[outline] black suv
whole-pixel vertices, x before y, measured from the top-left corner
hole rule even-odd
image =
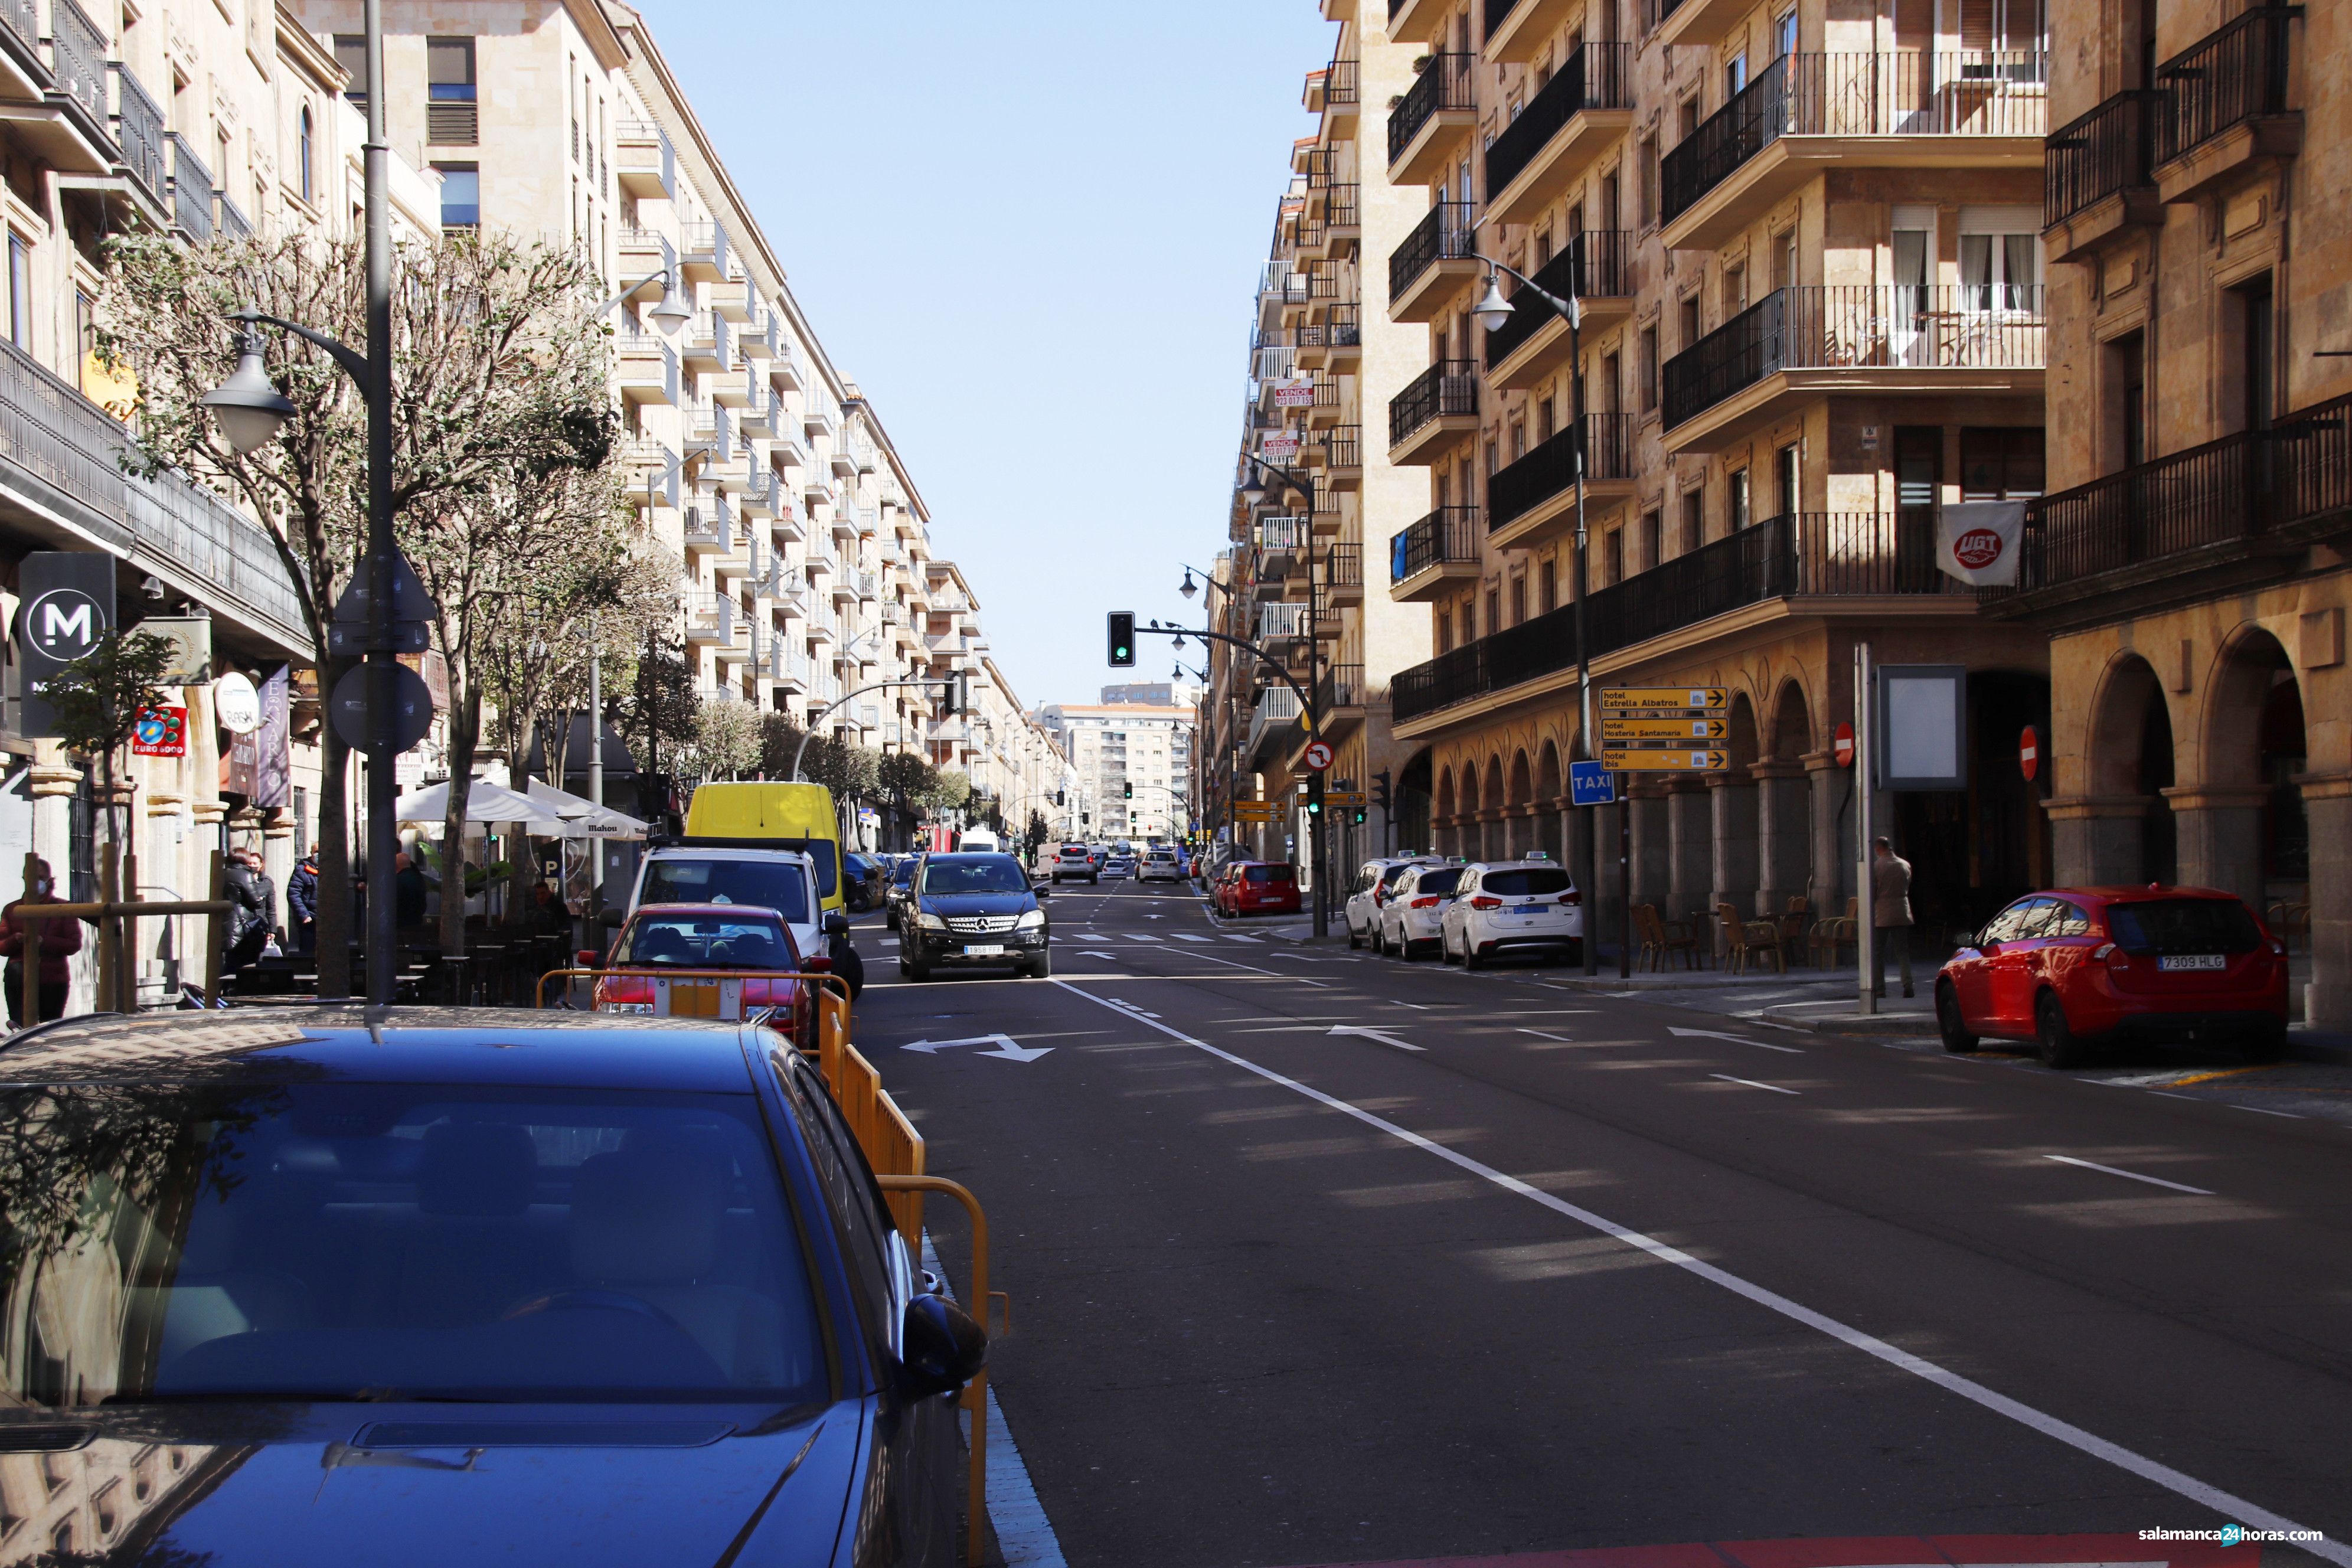
[[[1042,978],[1050,974],[1050,925],[1041,902],[1048,889],[1034,887],[1016,858],[1003,853],[933,853],[921,857],[901,910],[900,973],[918,982],[929,980],[935,967],[1011,966],[1025,976]]]

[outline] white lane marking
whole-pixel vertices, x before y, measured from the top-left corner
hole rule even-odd
[[[1067,1568],[1056,1538],[1002,1412],[992,1382],[985,1387],[986,1450],[985,1475],[988,1513],[1007,1568]],[[921,1239],[922,1266],[944,1282],[948,1278],[927,1229]],[[959,1422],[969,1446],[970,1413],[959,1410]]]
[[[1333,1026],[1328,1031],[1328,1036],[1344,1037],[1359,1037],[1371,1039],[1402,1050],[1419,1053],[1424,1051],[1424,1047],[1406,1042],[1384,1032],[1357,1026]]]
[[[2305,1526],[1951,1371],[1699,1258],[1549,1193],[1350,1103],[1158,1022],[1147,1026],[1398,1139],[1504,1189],[1677,1268],[2071,1447],[2249,1526],[2304,1532]],[[2302,1543],[2306,1551],[2345,1568],[2352,1568],[2352,1547],[2316,1537]],[[1133,1016],[1131,1011],[1059,980],[1048,982],[1109,1010]]]
[[[1162,939],[1154,934],[1140,932],[1129,933],[1129,940],[1139,942],[1160,943]]]
[[[1175,939],[1182,942],[1201,943],[1209,942],[1211,938],[1197,933],[1186,932],[1176,932]]]
[[[2052,1161],[2136,1181],[2194,1195],[2215,1195],[2211,1190],[2161,1178],[2073,1157],[2052,1154],[2044,1157]]]
[[[2298,1120],[2306,1119],[2296,1113],[2286,1112],[2267,1108],[2240,1104],[2236,1104],[2234,1108],[2257,1113]]]
[[[1700,1037],[1717,1039],[1790,1054],[1804,1054],[1800,1048],[1757,1041],[1734,1035],[1702,1029],[1687,1029],[1677,1026],[1669,1026],[1668,1033],[1678,1037]]]
[[[2164,1090],[2150,1090],[2151,1093],[2161,1097],[2192,1101],[2197,1098]]]
[[[1800,1091],[1754,1080],[1750,1080],[1718,1073],[1711,1073],[1709,1077],[1737,1084],[1789,1095],[1798,1095]]]
[[[1245,971],[1254,974],[1283,978],[1294,984],[1315,985],[1320,983],[1303,980],[1296,976],[1285,975],[1276,976],[1278,973],[1206,953],[1193,953],[1185,949],[1188,957],[1213,963]],[[1202,976],[1170,976],[1170,978],[1208,978]]]
[[[1528,1027],[1521,1026],[1518,1032],[1533,1036],[1561,1043],[1574,1043],[1570,1037],[1552,1034]]]
[[[1262,939],[1235,933],[1224,933],[1224,941],[1254,944],[1262,944]]]
[[[1116,955],[1108,952],[1094,951],[1083,951],[1079,956],[1096,957],[1107,961],[1116,961]]]

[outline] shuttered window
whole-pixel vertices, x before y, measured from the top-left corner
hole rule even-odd
[[[435,37],[427,39],[428,96],[427,117],[427,142],[434,145],[474,145],[478,143],[475,40],[470,37]]]

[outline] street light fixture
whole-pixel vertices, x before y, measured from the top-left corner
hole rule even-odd
[[[200,405],[212,410],[223,435],[237,456],[247,455],[272,439],[297,411],[295,405],[275,389],[264,363],[265,342],[259,332],[249,324],[242,336],[238,366],[226,383],[201,397]]]

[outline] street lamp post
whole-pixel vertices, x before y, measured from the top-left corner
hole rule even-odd
[[[1517,308],[1501,291],[1496,272],[1509,272],[1531,296],[1568,321],[1570,342],[1570,373],[1571,443],[1575,500],[1572,626],[1580,708],[1577,749],[1584,761],[1597,760],[1593,741],[1593,704],[1590,679],[1587,615],[1589,542],[1585,509],[1587,436],[1581,405],[1580,290],[1573,287],[1566,300],[1549,291],[1509,265],[1481,257],[1490,268],[1486,292],[1471,313],[1486,331],[1497,331]],[[1589,808],[1582,816],[1580,832],[1588,878],[1597,879],[1597,819]],[[1596,931],[1581,943],[1584,973],[1597,973]],[[1588,918],[1597,910],[1590,888],[1586,889]],[[1571,269],[1571,277],[1580,279],[1581,266]]]

